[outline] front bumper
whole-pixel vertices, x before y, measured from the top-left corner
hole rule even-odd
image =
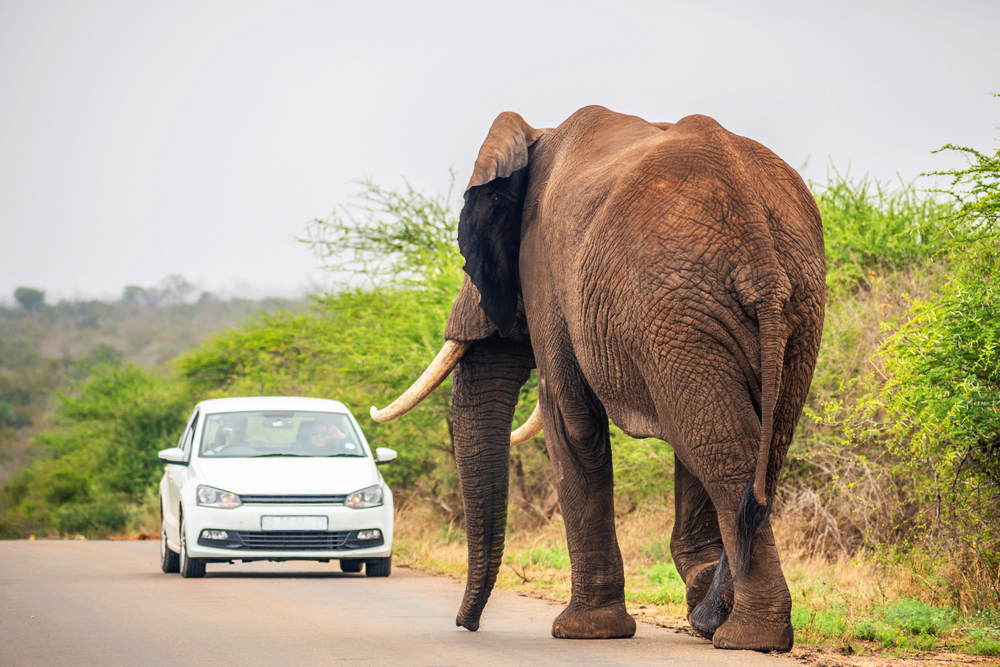
[[[242,560],[318,560],[346,558],[377,558],[390,556],[392,552],[393,515],[391,502],[379,507],[356,510],[342,506],[302,505],[245,505],[231,510],[196,506],[185,513],[186,538],[190,557],[221,561]],[[313,517],[326,517],[328,526],[326,531],[308,530],[261,530],[264,516]],[[364,533],[374,530],[380,531],[376,539]],[[225,539],[212,539],[221,537],[220,530],[225,532]],[[206,530],[214,533],[204,534]]]

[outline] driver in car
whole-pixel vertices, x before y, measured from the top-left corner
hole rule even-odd
[[[212,448],[212,452],[219,452],[224,450],[231,445],[242,444],[244,440],[246,433],[248,421],[246,417],[229,418],[218,431],[216,436],[215,443]]]

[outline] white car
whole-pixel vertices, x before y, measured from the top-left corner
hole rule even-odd
[[[279,397],[248,397],[205,400],[194,408],[178,447],[159,451],[159,459],[168,465],[160,484],[161,529],[161,564],[164,572],[180,572],[183,577],[204,577],[207,563],[301,560],[338,561],[343,572],[360,572],[363,566],[368,577],[385,577],[391,573],[393,522],[393,495],[376,467],[396,459],[396,451],[378,447],[374,455],[352,414],[340,402],[313,398]]]

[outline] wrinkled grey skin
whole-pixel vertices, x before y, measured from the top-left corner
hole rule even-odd
[[[506,517],[510,427],[519,389],[537,366],[545,436],[566,527],[572,566],[572,600],[553,625],[553,636],[573,638],[631,637],[636,625],[625,610],[623,565],[616,537],[608,418],[633,437],[656,437],[671,443],[676,453],[676,520],[670,548],[686,587],[692,625],[719,647],[786,651],[792,646],[791,601],[767,516],[777,477],[805,400],[820,343],[824,308],[825,265],[821,220],[813,199],[797,173],[762,145],[730,133],[706,116],[689,116],[671,126],[588,106],[554,129],[536,131],[513,112],[498,116],[479,154],[462,213],[459,236],[467,276],[449,319],[445,338],[474,342],[456,368],[453,385],[454,440],[465,505],[469,552],[468,584],[457,623],[475,631],[501,563]],[[756,496],[753,487],[756,463],[766,456],[766,500],[761,504],[765,467]]]

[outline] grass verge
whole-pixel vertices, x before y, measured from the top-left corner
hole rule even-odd
[[[884,559],[842,559],[834,562],[782,547],[784,569],[793,597],[793,623],[797,643],[792,656],[810,664],[940,664],[950,662],[979,665],[1000,665],[1000,618],[991,614],[964,615],[947,604],[932,604],[914,597],[922,574],[919,567],[889,566]],[[664,507],[647,507],[617,518],[618,537],[625,563],[626,601],[629,612],[639,620],[688,633],[684,587],[669,555],[670,512]],[[522,595],[567,603],[570,597],[570,566],[563,525],[557,514],[555,520],[533,529],[509,530],[497,585]],[[466,543],[462,528],[442,520],[433,507],[412,507],[397,517],[394,558],[400,566],[463,580],[466,574]],[[795,526],[774,522],[775,533],[783,547],[794,543]]]

